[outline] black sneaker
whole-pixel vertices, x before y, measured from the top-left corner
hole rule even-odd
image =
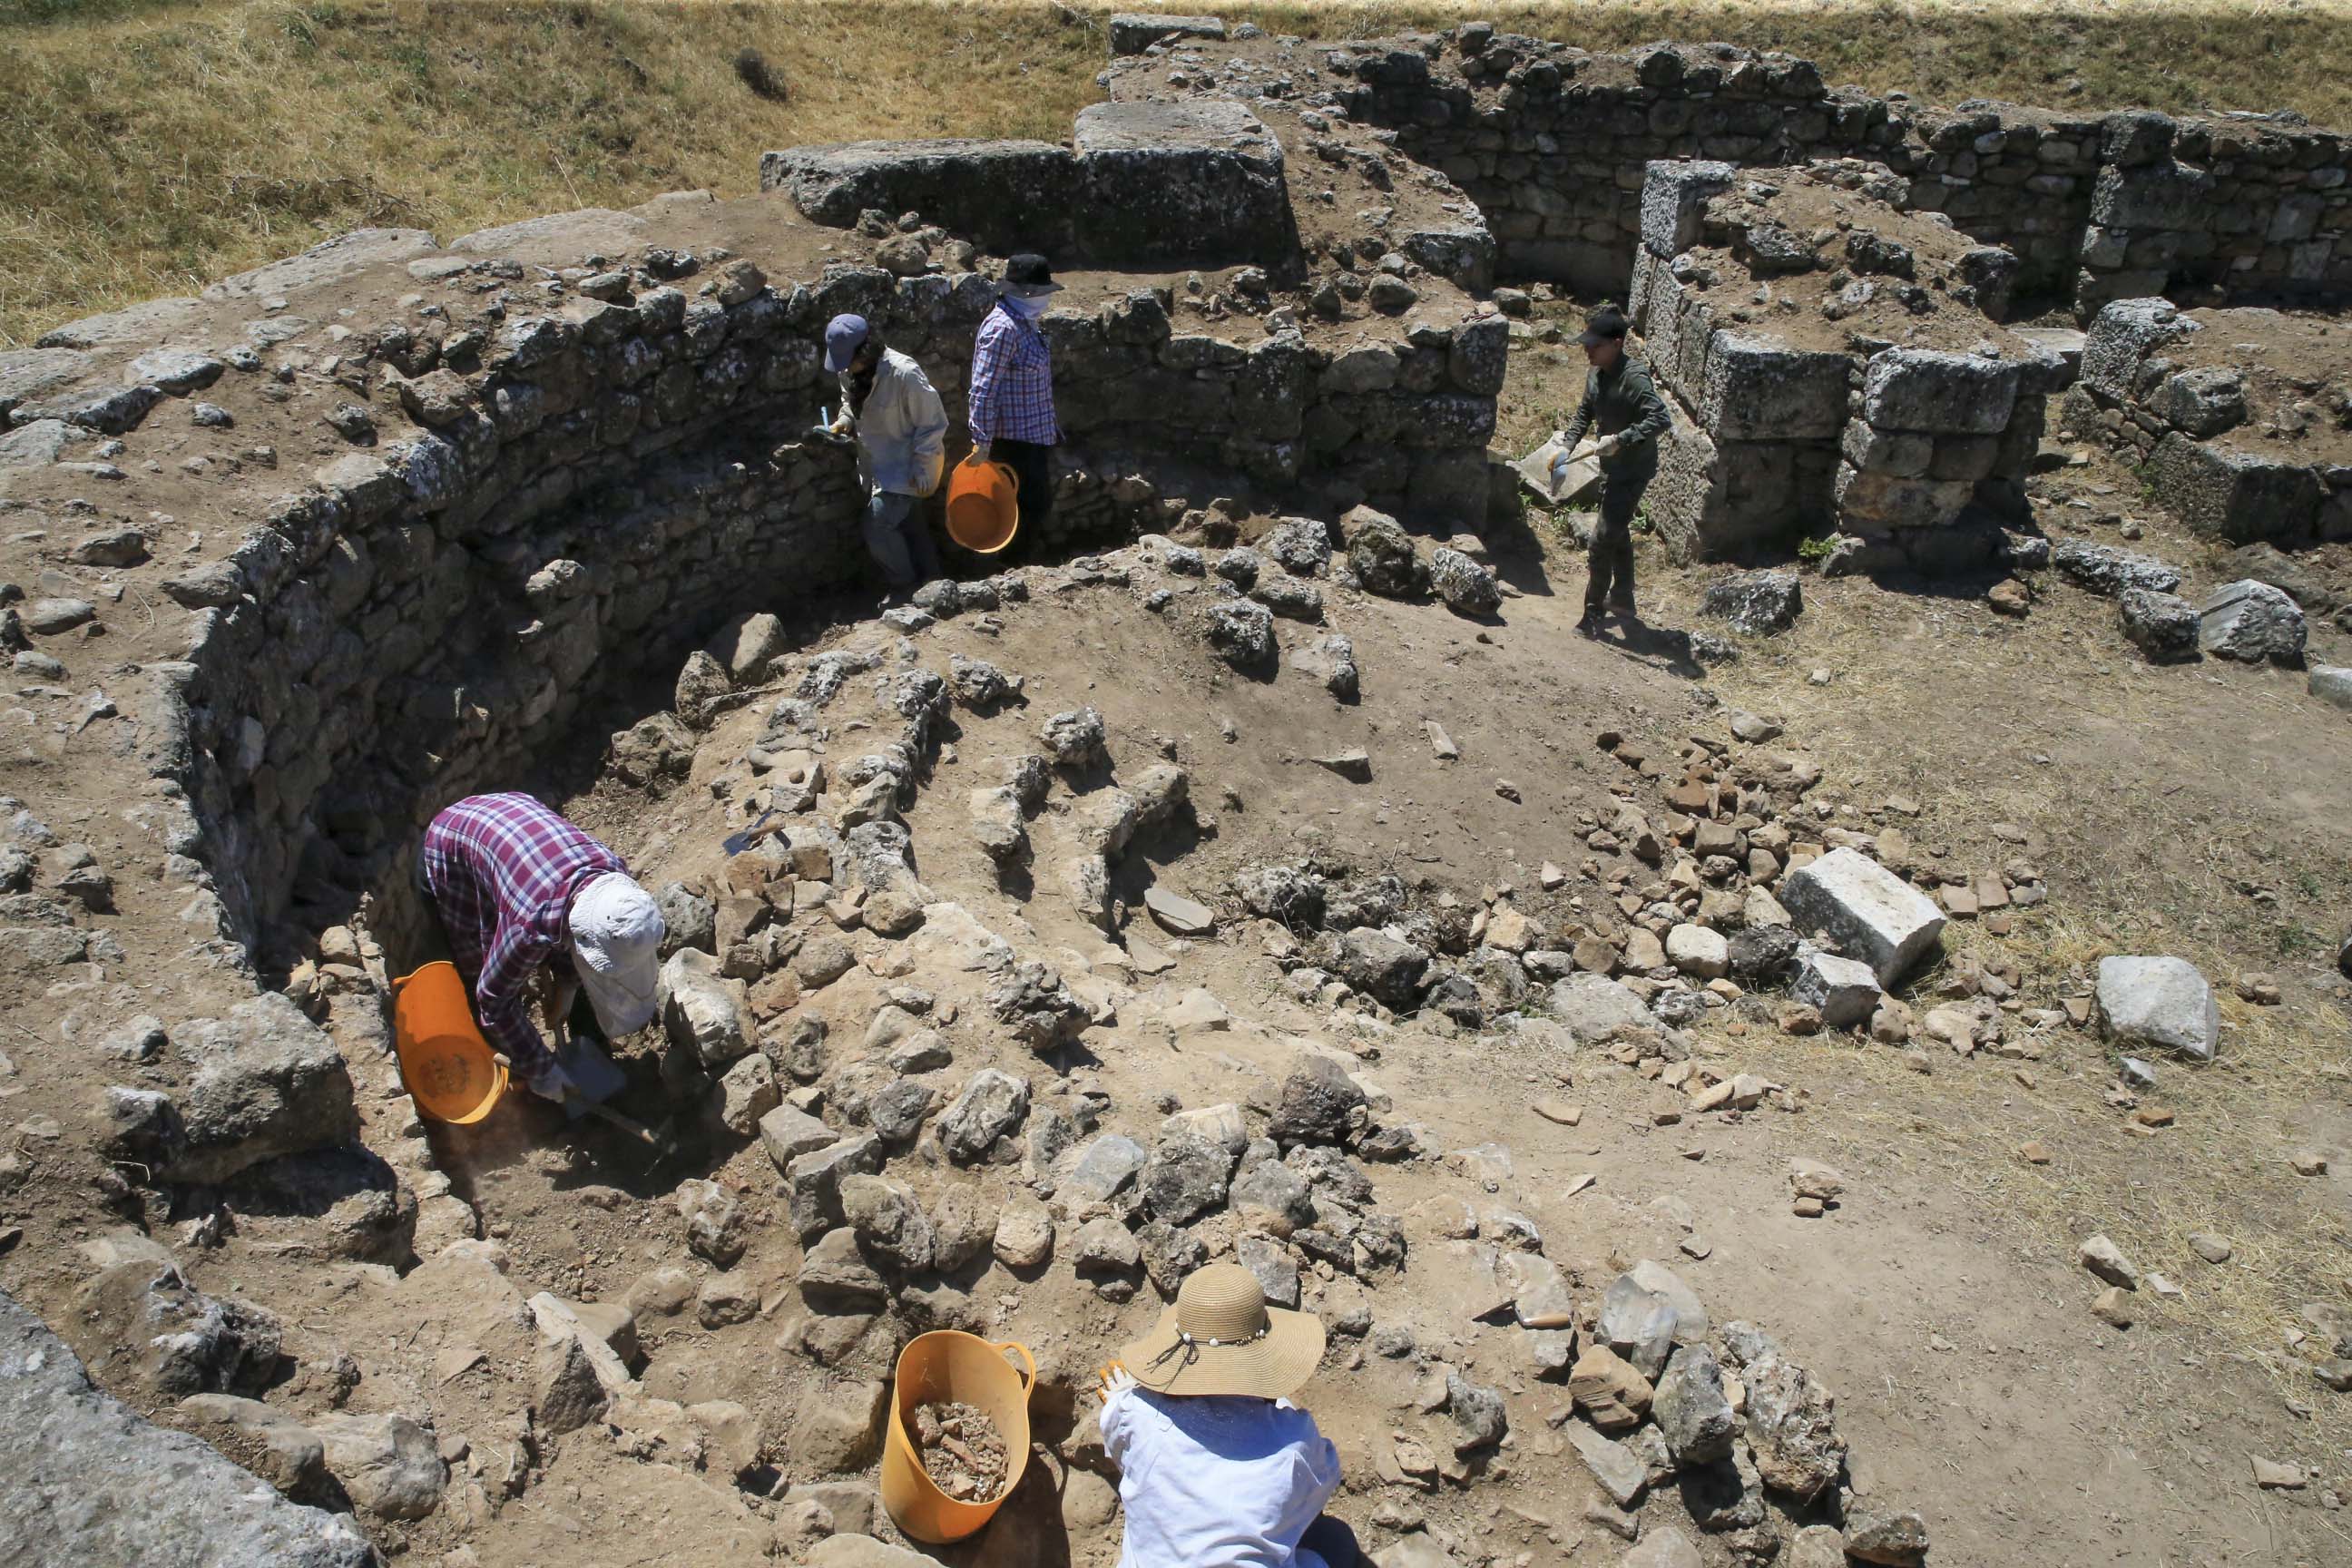
[[[1575,629],[1588,639],[1598,639],[1601,633],[1601,620],[1598,612],[1588,610],[1576,625]]]

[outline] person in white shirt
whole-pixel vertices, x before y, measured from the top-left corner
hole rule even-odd
[[[861,478],[870,492],[863,535],[869,551],[893,593],[908,590],[940,574],[939,555],[916,502],[936,490],[943,471],[947,419],[940,398],[914,358],[888,348],[863,317],[846,313],[832,319],[825,331],[824,367],[838,376],[842,405],[831,428],[835,435],[856,435]]]
[[[1310,1314],[1269,1308],[1255,1276],[1237,1264],[1208,1264],[1188,1276],[1152,1332],[1129,1346],[1105,1373],[1099,1423],[1106,1452],[1120,1468],[1124,1532],[1119,1568],[1359,1568],[1360,1554],[1349,1527],[1321,1511],[1341,1480],[1338,1452],[1307,1413],[1287,1399],[1316,1372],[1326,1342],[1322,1324]]]

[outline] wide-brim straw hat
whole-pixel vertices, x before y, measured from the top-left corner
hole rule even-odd
[[[1247,1395],[1271,1399],[1287,1396],[1309,1380],[1319,1363],[1327,1339],[1322,1323],[1312,1314],[1268,1307],[1260,1281],[1246,1268],[1234,1263],[1207,1264],[1188,1277],[1151,1332],[1123,1349],[1121,1362],[1141,1387],[1178,1395]]]

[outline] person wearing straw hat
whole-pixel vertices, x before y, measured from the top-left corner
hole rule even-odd
[[[425,832],[416,878],[439,917],[485,1036],[526,1089],[552,1100],[604,1099],[619,1086],[619,1074],[585,1042],[570,1038],[567,1021],[583,994],[595,1026],[608,1042],[645,1027],[656,1014],[659,946],[667,927],[657,904],[629,875],[620,857],[529,794],[510,793],[467,796],[436,814]],[[541,1003],[556,1045],[551,1050],[530,1020],[533,996]]]
[[[1010,467],[1018,479],[1018,510],[1023,527],[1034,533],[1050,512],[1053,498],[1052,451],[1061,438],[1054,406],[1050,348],[1038,324],[1061,285],[1054,281],[1046,258],[1033,252],[1010,256],[996,303],[977,331],[967,392],[967,417],[974,455],[981,462],[996,461]]]
[[[839,378],[840,408],[827,433],[856,437],[860,476],[869,493],[863,536],[892,594],[906,592],[939,575],[939,556],[917,502],[937,489],[943,471],[947,417],[940,396],[915,359],[887,346],[864,316],[845,313],[831,319],[824,335],[824,367]]]
[[[1313,1315],[1269,1307],[1256,1276],[1235,1263],[1212,1263],[1190,1274],[1151,1332],[1127,1347],[1104,1375],[1099,1424],[1106,1453],[1120,1467],[1124,1535],[1119,1568],[1355,1568],[1360,1559],[1352,1531],[1321,1510],[1342,1479],[1336,1447],[1289,1397],[1314,1374],[1325,1346],[1325,1329]]]

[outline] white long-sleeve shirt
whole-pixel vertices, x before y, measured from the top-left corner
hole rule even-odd
[[[855,415],[861,475],[871,488],[895,494],[928,496],[938,487],[943,469],[947,420],[941,401],[915,359],[886,347],[864,405]],[[850,376],[844,374],[840,384],[844,409],[850,407]]]
[[[1113,1395],[1098,1416],[1106,1452],[1121,1468],[1120,1493],[1126,1523],[1119,1568],[1327,1568],[1319,1555],[1297,1544],[1340,1483],[1339,1457],[1307,1413],[1284,1401],[1249,1397],[1160,1395],[1140,1388]]]

